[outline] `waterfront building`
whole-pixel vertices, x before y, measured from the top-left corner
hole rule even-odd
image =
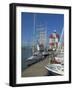
[[[49,37],[49,48],[52,49],[57,49],[58,48],[59,38],[59,33],[58,35],[56,31],[54,31]]]

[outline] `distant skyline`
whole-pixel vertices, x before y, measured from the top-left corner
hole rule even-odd
[[[33,40],[34,25],[34,15],[35,17],[35,30],[39,24],[40,25],[46,28],[47,32],[47,41],[48,41],[50,34],[54,32],[55,29],[56,31],[59,35],[61,35],[63,27],[64,27],[64,15],[62,14],[52,14],[38,13],[30,13],[22,12],[21,17],[21,42],[23,47],[25,45],[23,44],[31,45]],[[36,36],[36,33],[35,34]]]

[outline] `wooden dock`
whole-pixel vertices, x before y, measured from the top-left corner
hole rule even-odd
[[[40,76],[48,76],[48,70],[44,67],[49,63],[49,59],[51,58],[47,57],[45,59],[38,62],[34,64],[33,64],[27,68],[22,72],[22,77],[27,77]]]

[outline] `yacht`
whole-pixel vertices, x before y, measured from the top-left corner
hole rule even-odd
[[[54,76],[55,75],[64,75],[64,65],[58,64],[49,64],[46,66],[44,67],[51,73],[49,74]]]

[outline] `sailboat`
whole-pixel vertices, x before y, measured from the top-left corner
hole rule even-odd
[[[39,62],[39,61],[44,59],[44,55],[43,57],[42,53],[39,52],[40,49],[38,45],[37,44],[37,49],[36,53],[35,51],[33,55],[28,58],[27,58],[25,63],[27,67],[37,62]]]
[[[33,25],[34,23],[33,27],[34,25],[33,34],[33,38],[32,42],[33,40],[32,45],[32,51],[33,53],[31,54],[33,55],[27,58],[25,64],[26,62],[27,67],[28,66],[39,61],[44,59],[46,55],[47,56],[48,54],[49,53],[44,50],[44,46],[42,49],[42,45],[44,45],[39,42],[43,40],[37,39],[36,40],[35,29],[35,20],[36,14],[33,15],[34,21]],[[42,34],[42,33],[41,32],[41,34]],[[40,36],[41,36],[41,35],[40,34]],[[43,37],[43,39],[44,39],[44,38]]]

